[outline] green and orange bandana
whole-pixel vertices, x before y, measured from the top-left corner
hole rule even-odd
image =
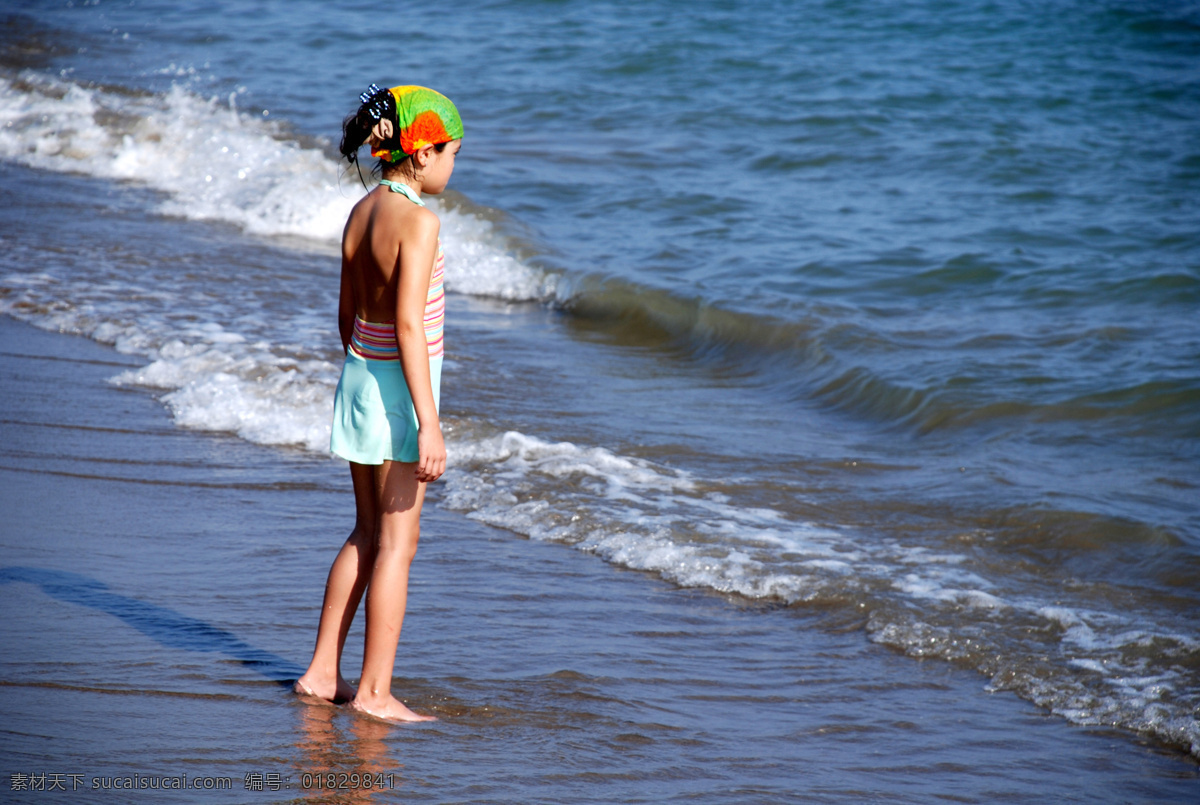
[[[425,145],[435,145],[462,138],[464,131],[460,116],[454,104],[444,95],[428,88],[411,85],[392,87],[389,91],[395,99],[401,147],[400,151],[372,148],[371,155],[389,162],[397,162],[414,153]]]

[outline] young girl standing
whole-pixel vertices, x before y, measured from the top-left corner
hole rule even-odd
[[[340,152],[353,164],[360,146],[368,142],[381,161],[382,181],[353,208],[343,233],[341,283],[338,320],[345,361],[335,396],[331,451],[349,461],[356,503],[356,525],[330,568],[313,659],[295,686],[296,692],[333,701],[349,701],[352,708],[389,720],[431,720],[410,710],[391,694],[392,671],[406,605],[409,568],[417,550],[420,514],[426,487],[445,471],[446,453],[438,416],[444,310],[443,263],[438,217],[424,205],[420,195],[442,193],[452,174],[464,129],[457,110],[447,97],[424,87],[403,86],[382,90],[373,85],[361,96],[362,106],[344,122]],[[340,674],[340,661],[346,637],[364,591],[366,595],[366,638],[361,677],[357,691]]]

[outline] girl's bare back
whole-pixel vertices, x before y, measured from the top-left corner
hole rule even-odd
[[[424,267],[426,284],[435,259],[438,220],[432,211],[415,205],[401,195],[380,187],[367,194],[352,210],[343,234],[343,281],[348,282],[354,303],[354,314],[366,321],[387,322],[396,320],[399,279],[403,263],[420,272]],[[433,235],[432,248],[426,243],[431,227]],[[425,250],[428,254],[428,259],[419,259]]]

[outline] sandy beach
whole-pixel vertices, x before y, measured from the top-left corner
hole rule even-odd
[[[402,801],[552,801],[1195,800],[1200,744],[1200,256],[1199,9],[1176,4],[752,3],[649,1],[636,14],[607,3],[472,3],[420,20],[421,35],[382,69],[376,8],[338,3],[131,3],[12,3],[0,26],[0,300],[3,382],[3,747],[25,788],[48,762],[88,773],[198,774],[280,786],[253,796],[300,799],[305,769],[403,763],[403,783],[377,796]],[[329,457],[330,405],[342,358],[335,322],[340,237],[350,209],[374,181],[337,158],[339,126],[368,82],[433,86],[459,105],[465,147],[448,192],[433,199],[447,260],[443,419],[452,466],[432,491],[396,688],[442,721],[355,744],[361,724],[337,709],[304,707],[286,689],[309,655],[325,571],[350,522],[349,473]],[[345,672],[357,675],[358,633]]]
[[[810,612],[675,586],[558,545],[534,542],[442,509],[434,492],[427,513],[397,665],[396,689],[413,708],[440,716],[431,724],[390,727],[330,706],[306,704],[288,691],[310,651],[324,573],[350,522],[348,474],[340,463],[296,450],[256,446],[230,436],[179,429],[151,394],[106,382],[136,360],[91,342],[0,317],[2,522],[0,549],[0,696],[5,722],[0,738],[7,801],[452,802],[807,802],[1188,801],[1198,788],[1194,765],[1120,732],[1073,727],[1009,693],[988,694],[980,675],[940,661],[920,662],[868,641],[854,623],[837,630]],[[213,790],[94,792],[112,785],[172,785],[180,782]],[[351,635],[346,674],[356,678],[362,620]]]

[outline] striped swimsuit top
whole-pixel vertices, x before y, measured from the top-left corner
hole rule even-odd
[[[424,314],[424,329],[430,358],[444,357],[444,330],[445,308],[444,277],[444,251],[439,237],[436,255],[428,289]],[[394,321],[379,323],[366,322],[356,315],[349,349],[360,357],[373,360],[398,361],[399,357],[396,339]],[[382,179],[381,184],[389,186],[393,192],[400,192],[419,206],[426,206],[419,196],[405,184]]]

